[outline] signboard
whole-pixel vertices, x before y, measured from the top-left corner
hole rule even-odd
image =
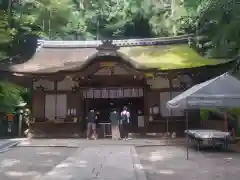
[[[12,114],[7,114],[7,117],[8,121],[13,121],[14,117],[14,115]]]
[[[116,65],[116,63],[114,62],[100,62],[100,67],[112,67]]]
[[[7,114],[8,126],[8,131],[9,133],[12,132],[12,124],[14,119],[14,115],[12,114]]]
[[[141,88],[100,88],[96,89],[94,88],[90,88],[92,89],[88,89],[84,91],[83,92],[83,97],[86,98],[92,98],[90,99],[99,98],[109,98],[113,99],[118,98],[124,98],[139,97],[143,97],[143,89]]]
[[[153,78],[154,76],[154,74],[152,73],[145,73],[144,76],[146,78]]]

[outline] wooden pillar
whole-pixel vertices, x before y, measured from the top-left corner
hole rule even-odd
[[[34,118],[34,121],[45,121],[45,96],[44,87],[36,87],[36,90],[34,87],[34,80],[32,80],[32,83],[30,88],[31,90],[32,95],[31,110],[32,118]]]
[[[168,132],[170,132],[170,133],[174,131],[176,131],[176,121],[173,122],[172,117],[173,113],[172,115],[172,109],[169,110],[170,114],[169,113],[170,118],[169,118],[170,120],[168,122]],[[170,96],[169,99],[170,101],[173,97],[172,93],[173,91],[173,78],[172,74],[170,74],[168,75],[169,87],[170,90],[169,95]]]
[[[77,121],[81,122],[85,120],[84,115],[84,101],[83,92],[84,91],[80,90],[76,93],[78,93],[78,99],[79,97],[78,102],[79,102],[78,111],[78,118],[79,120]]]
[[[33,110],[34,112],[34,106],[33,108],[34,104],[34,98],[35,94],[34,89],[34,80],[35,79],[31,78],[31,85],[29,89],[30,89],[31,99],[30,107],[30,111],[31,117],[30,116],[31,120],[29,121],[33,121],[34,120],[35,122],[35,118],[33,112],[34,114]]]
[[[144,133],[145,135],[148,131],[149,121],[149,103],[148,98],[149,100],[148,96],[149,88],[147,85],[146,79],[145,78],[144,83],[145,85],[143,90],[144,102]]]
[[[84,110],[85,106],[84,108],[84,100],[83,93],[83,89],[80,89],[76,92],[77,96],[77,100],[75,100],[77,104],[77,110],[78,124],[81,136],[84,136],[85,126],[86,126]]]
[[[58,104],[57,100],[57,97],[58,93],[57,95],[58,91],[58,81],[56,80],[54,80],[54,88],[55,96],[54,94],[55,100],[54,98],[55,102],[55,119],[57,119],[57,102]]]

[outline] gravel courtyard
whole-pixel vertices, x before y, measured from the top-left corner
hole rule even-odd
[[[175,147],[171,146],[165,147],[158,147],[142,147],[136,148],[138,154],[142,165],[146,173],[148,180],[239,180],[240,174],[240,154],[227,152],[221,152],[205,151],[197,152],[192,149],[189,152],[189,160],[186,160],[185,156],[186,154],[184,147]]]

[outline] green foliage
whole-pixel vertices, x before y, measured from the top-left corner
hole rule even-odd
[[[21,88],[8,82],[6,82],[2,81],[1,83],[0,81],[0,112],[13,112],[15,107],[19,104],[22,99],[20,95],[21,91]]]
[[[195,8],[195,16],[192,16],[193,19],[196,19],[195,23],[197,36],[201,36],[203,35],[206,37],[204,41],[198,41],[196,44],[198,49],[202,49],[203,53],[208,56],[221,57],[227,58],[236,56],[239,52],[240,43],[240,35],[239,37],[240,31],[240,14],[239,7],[240,9],[240,4],[238,0],[201,0],[195,1],[189,0],[185,0],[186,7],[190,12],[194,12]]]
[[[40,34],[45,37],[52,39],[84,40],[91,39],[112,38],[117,39],[128,38],[149,37],[170,36],[191,33],[195,33],[197,37],[194,44],[196,49],[201,53],[209,57],[226,58],[233,57],[238,54],[240,43],[239,29],[240,5],[237,1],[229,0],[163,0],[159,1],[153,0],[103,0],[105,1],[96,0],[22,0],[21,3],[15,5],[12,11],[12,18],[14,19],[16,32],[23,31],[30,33]]]
[[[210,110],[205,109],[201,109],[200,112],[201,121],[202,120],[208,120],[209,116],[209,114]]]

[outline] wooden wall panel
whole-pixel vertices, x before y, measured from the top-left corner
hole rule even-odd
[[[155,105],[160,106],[160,93],[157,91],[152,91],[148,92],[148,99],[149,103],[148,101],[149,107],[151,107]]]
[[[35,92],[33,96],[32,102],[33,100],[32,107],[32,114],[35,119],[35,121],[44,121],[45,117],[45,93],[41,92]]]

